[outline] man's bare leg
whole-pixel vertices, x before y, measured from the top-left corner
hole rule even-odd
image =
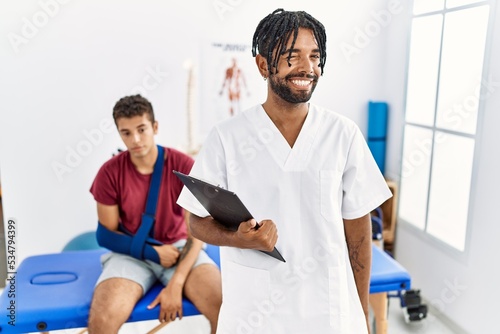
[[[217,329],[217,324],[222,298],[221,277],[219,269],[215,266],[211,264],[202,264],[192,269],[186,280],[184,288],[184,293],[186,296],[209,321],[211,326],[211,333],[215,334]]]
[[[117,333],[120,328],[127,320],[136,304],[143,294],[142,288],[138,283],[122,278],[111,278],[100,283],[95,289],[90,310],[88,326],[89,334],[108,334]]]

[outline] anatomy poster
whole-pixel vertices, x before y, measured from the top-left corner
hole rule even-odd
[[[218,122],[238,114],[250,107],[264,102],[267,89],[267,84],[260,75],[251,52],[251,45],[231,43],[211,43],[204,48],[201,56],[199,72],[200,76],[200,88],[197,118],[199,138],[203,141],[213,126]]]

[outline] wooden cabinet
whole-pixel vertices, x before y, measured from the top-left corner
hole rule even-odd
[[[386,180],[389,188],[392,192],[393,196],[384,202],[380,207],[382,209],[383,233],[383,240],[384,250],[389,252],[394,253],[394,246],[397,221],[396,216],[397,201],[398,195],[397,183],[391,180]],[[375,211],[371,213],[376,216],[377,214]]]

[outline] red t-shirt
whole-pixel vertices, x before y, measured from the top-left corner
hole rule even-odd
[[[141,222],[142,213],[144,212],[152,174],[146,175],[140,174],[133,165],[128,151],[124,151],[107,161],[99,170],[90,190],[97,202],[106,205],[118,205],[121,223],[129,231],[135,234]],[[183,209],[175,203],[183,187],[182,183],[172,171],[176,170],[186,174],[190,172],[194,161],[190,156],[171,148],[165,148],[166,154],[160,191],[157,206],[154,237],[163,243],[171,244],[181,239],[187,239],[187,228],[183,216]]]

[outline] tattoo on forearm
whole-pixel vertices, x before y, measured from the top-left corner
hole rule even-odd
[[[351,265],[354,271],[358,272],[366,268],[364,264],[360,262],[359,258],[360,254],[360,249],[366,237],[362,237],[361,239],[357,241],[347,240],[347,243]]]
[[[181,262],[189,252],[192,246],[193,240],[192,242],[192,238],[188,237],[188,238],[179,257],[178,262]]]

